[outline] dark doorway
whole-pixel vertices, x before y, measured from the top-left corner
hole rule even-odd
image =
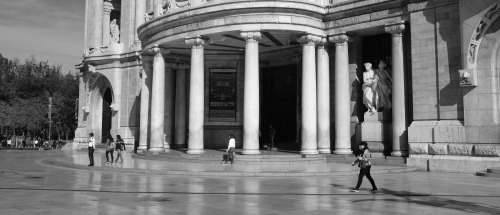
[[[106,142],[106,139],[110,132],[112,124],[112,110],[111,112],[112,96],[111,91],[108,87],[105,92],[103,98],[103,103],[102,122],[102,138],[101,142],[104,143]]]
[[[288,148],[292,147],[296,140],[297,120],[297,66],[295,64],[283,66],[265,68],[261,70],[261,121],[261,143],[266,144],[270,142],[269,133],[269,127],[271,124],[276,131],[274,141],[276,146],[280,148]]]
[[[362,55],[363,63],[367,62],[371,63],[374,69],[378,68],[379,61],[384,60],[388,66],[391,61],[391,49],[392,45],[391,40],[391,34],[381,34],[379,35],[370,36],[366,37],[363,37],[362,44]]]

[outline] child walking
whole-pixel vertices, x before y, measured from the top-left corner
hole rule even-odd
[[[367,145],[367,142],[362,141],[359,146],[359,148],[361,152],[360,156],[352,163],[350,164],[353,166],[357,163],[359,163],[360,171],[357,184],[355,188],[351,189],[351,192],[359,192],[359,189],[362,183],[363,177],[366,175],[372,186],[372,190],[370,191],[376,191],[378,190],[373,179],[370,174],[371,164],[369,157],[370,156],[370,152]]]

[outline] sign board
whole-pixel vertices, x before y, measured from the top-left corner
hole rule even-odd
[[[236,121],[236,107],[237,89],[236,82],[237,80],[236,69],[210,69],[209,84],[209,121]]]

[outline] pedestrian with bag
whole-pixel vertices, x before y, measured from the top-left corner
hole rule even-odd
[[[224,164],[225,165],[227,165],[228,160],[232,161],[231,162],[232,165],[234,161],[234,156],[235,142],[234,135],[232,134],[230,134],[228,144],[228,148],[226,149],[227,155],[227,159]]]
[[[116,146],[115,148],[117,152],[117,157],[115,161],[117,164],[119,158],[121,162],[119,163],[123,163],[123,154],[122,154],[126,149],[125,150],[125,145],[123,140],[120,135],[117,135],[116,138]]]
[[[88,145],[88,151],[90,164],[87,166],[94,166],[94,159],[93,155],[95,148],[95,142],[94,133],[91,133],[89,134],[90,138]]]
[[[114,157],[113,153],[115,149],[116,146],[114,141],[111,135],[112,134],[108,134],[107,140],[106,159],[106,164],[110,164],[108,154],[111,154],[111,163],[113,163]]]
[[[363,177],[366,175],[372,186],[372,190],[370,191],[376,191],[378,190],[372,177],[371,176],[370,172],[372,164],[371,163],[369,158],[371,154],[368,148],[367,144],[368,143],[363,141],[359,144],[359,148],[361,152],[357,159],[352,163],[350,164],[353,166],[358,163],[359,163],[360,171],[357,184],[355,188],[351,189],[351,192],[359,192],[359,189],[362,183]]]

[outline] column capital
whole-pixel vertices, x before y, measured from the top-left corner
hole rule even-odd
[[[260,31],[256,30],[252,31],[242,31],[240,34],[240,36],[248,42],[257,42],[261,39],[261,35]]]
[[[185,39],[185,44],[194,48],[195,47],[203,46],[204,45],[209,43],[209,37],[198,35],[197,36]]]
[[[405,25],[404,21],[400,21],[402,22],[396,23],[386,24],[384,28],[386,33],[395,34],[401,34],[405,29]]]
[[[110,14],[111,12],[114,8],[114,7],[110,0],[105,0],[103,4],[103,10],[105,14]]]
[[[328,43],[328,41],[327,37],[321,37],[319,41],[317,43],[317,47],[321,49],[324,49],[326,44]]]
[[[315,46],[316,44],[321,42],[322,38],[322,37],[316,35],[310,34],[305,34],[307,35],[303,35],[298,38],[298,42],[305,46]]]
[[[342,45],[347,44],[350,38],[346,33],[347,32],[341,32],[341,33],[329,36],[329,41],[335,43],[337,45]]]
[[[156,44],[152,49],[152,51],[155,56],[159,56],[160,55],[161,57],[161,50],[158,44]]]

